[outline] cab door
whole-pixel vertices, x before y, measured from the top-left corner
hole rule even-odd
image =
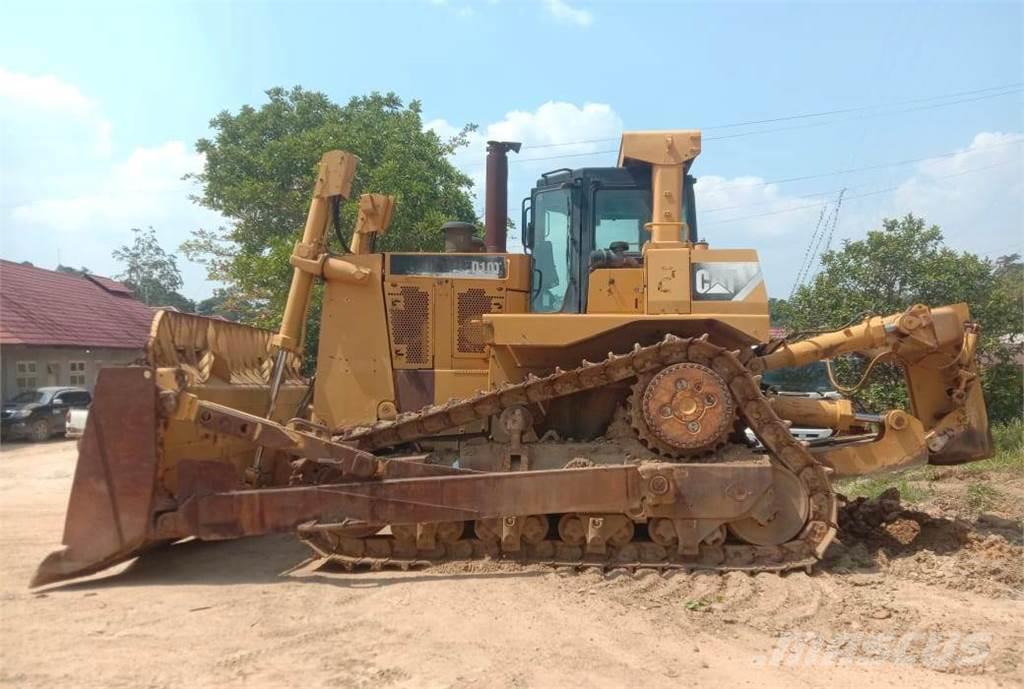
[[[577,187],[569,183],[537,188],[532,194],[528,235],[532,261],[531,295],[530,299],[531,313],[579,313],[581,309],[580,284],[580,258],[581,250]]]

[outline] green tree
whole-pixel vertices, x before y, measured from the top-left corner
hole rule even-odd
[[[134,236],[132,243],[121,247],[113,252],[113,257],[122,264],[123,270],[117,277],[133,290],[138,298],[146,304],[152,306],[171,306],[183,311],[192,311],[195,307],[194,303],[181,295],[179,291],[183,284],[175,255],[166,253],[159,243],[153,227],[144,230],[137,228],[131,229]]]
[[[237,322],[245,322],[255,320],[255,308],[239,296],[236,290],[229,288],[217,288],[211,297],[197,302],[195,312],[200,315],[211,317],[218,317]]]
[[[203,171],[191,177],[203,187],[194,200],[226,217],[229,224],[216,230],[200,230],[182,247],[188,257],[205,263],[212,278],[226,282],[237,298],[253,307],[250,315],[262,326],[277,326],[292,272],[287,260],[304,224],[318,161],[323,153],[334,148],[350,151],[360,157],[351,198],[340,210],[336,237],[348,237],[356,217],[356,199],[360,193],[378,192],[396,195],[397,201],[390,229],[377,246],[384,250],[439,250],[444,242],[438,229],[447,220],[476,221],[470,194],[471,180],[449,163],[448,156],[466,144],[471,125],[450,140],[443,141],[432,131],[424,131],[419,101],[406,104],[396,95],[375,93],[349,100],[345,105],[336,104],[323,94],[296,87],[290,90],[275,88],[266,92],[268,100],[258,107],[244,106],[237,113],[221,112],[210,123],[214,136],[198,141],[196,149],[206,157]],[[314,341],[318,324],[315,305],[308,341]],[[335,237],[333,251],[346,250]]]
[[[864,240],[846,241],[841,248],[822,254],[820,271],[809,284],[801,287],[783,309],[787,326],[794,331],[834,328],[872,313],[886,314],[902,310],[917,303],[933,306],[964,302],[970,305],[972,317],[983,326],[978,355],[990,417],[998,421],[1021,416],[1023,381],[1020,367],[1013,362],[1024,350],[1022,315],[1024,310],[1024,267],[1016,254],[994,261],[966,252],[958,252],[945,246],[940,228],[910,214],[900,219],[884,219],[882,229],[869,232]],[[901,374],[895,366],[884,366],[858,394],[858,399],[871,409],[907,405]],[[837,369],[848,384],[862,371],[863,361],[845,361]]]
[[[83,266],[83,267],[77,269],[71,266],[66,266],[59,263],[55,271],[82,277],[93,273],[89,269]]]
[[[777,328],[786,327],[790,321],[789,312],[789,304],[785,299],[770,297],[769,300],[770,325]]]

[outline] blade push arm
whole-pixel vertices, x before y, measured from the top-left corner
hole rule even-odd
[[[885,423],[883,432],[910,434],[920,428],[921,442],[904,443],[921,447],[921,454],[931,464],[951,464],[983,458],[991,455],[991,441],[984,401],[976,370],[975,353],[979,328],[971,320],[966,303],[931,308],[917,304],[903,312],[884,317],[872,316],[858,324],[791,343],[785,342],[753,361],[750,367],[757,372],[787,367],[797,367],[849,353],[860,353],[878,360],[887,359],[897,362],[902,368],[909,393],[911,418]],[[880,463],[887,468],[902,465],[894,458]]]

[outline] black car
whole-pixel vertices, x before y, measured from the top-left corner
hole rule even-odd
[[[65,430],[65,415],[70,408],[87,408],[91,402],[91,394],[83,388],[58,386],[26,390],[3,404],[0,414],[0,433],[5,439],[24,438],[39,442],[58,434],[64,435]]]

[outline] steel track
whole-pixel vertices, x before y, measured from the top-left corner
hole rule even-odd
[[[473,421],[484,420],[508,408],[545,401],[623,381],[679,363],[691,362],[709,366],[726,381],[736,403],[737,411],[768,451],[771,463],[797,477],[809,497],[809,511],[805,525],[797,537],[780,545],[764,546],[743,543],[701,544],[697,554],[683,556],[670,549],[639,538],[619,547],[608,544],[604,554],[597,555],[558,540],[546,540],[533,544],[524,543],[517,552],[503,552],[497,542],[486,542],[476,538],[465,538],[419,551],[414,543],[383,535],[355,539],[323,528],[300,531],[300,537],[322,558],[348,566],[408,568],[452,561],[500,557],[520,562],[569,567],[629,567],[762,571],[781,571],[810,566],[820,558],[836,531],[837,502],[825,468],[817,462],[805,445],[795,439],[765,399],[753,374],[744,363],[744,352],[730,351],[709,342],[706,336],[686,339],[667,334],[660,342],[645,347],[637,345],[628,354],[610,354],[601,362],[584,361],[580,367],[542,377],[529,376],[523,382],[506,384],[464,400],[456,400],[342,433],[338,439],[371,450],[415,441]]]

